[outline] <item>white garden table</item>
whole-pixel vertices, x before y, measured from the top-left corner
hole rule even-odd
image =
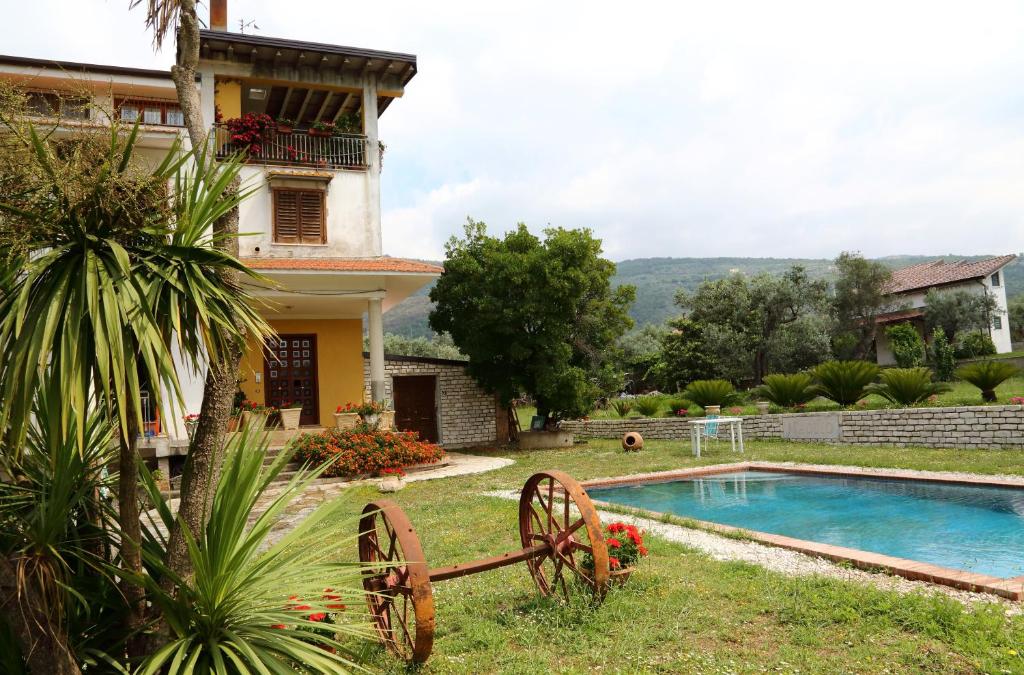
[[[724,417],[710,418],[705,417],[688,421],[691,426],[691,442],[694,456],[700,458],[702,439],[706,437],[706,428],[707,424],[727,425],[729,428],[732,452],[737,450],[737,439],[740,454],[744,452],[742,421],[742,417]],[[719,426],[718,432],[722,431]]]

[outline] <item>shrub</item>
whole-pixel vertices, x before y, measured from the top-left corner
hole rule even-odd
[[[927,400],[932,396],[950,390],[949,384],[932,382],[932,372],[927,368],[921,367],[913,368],[896,368],[883,370],[879,375],[881,382],[868,385],[867,389],[869,393],[877,394],[894,403],[909,405]]]
[[[323,472],[324,477],[345,477],[379,473],[386,469],[404,468],[413,465],[440,461],[444,456],[444,452],[439,446],[418,440],[416,433],[359,428],[342,430],[328,430],[318,434],[305,434],[296,439],[295,456],[298,461],[319,465],[328,461],[332,462]]]
[[[616,399],[611,402],[611,406],[619,417],[623,418],[631,412],[633,408],[633,402],[628,399]]]
[[[990,336],[984,332],[975,330],[967,332],[958,337],[955,349],[955,354],[956,358],[963,359],[987,356],[996,354],[996,348]]]
[[[684,392],[686,399],[703,408],[713,405],[726,405],[736,400],[737,394],[732,384],[725,380],[718,379],[716,380],[700,380],[690,383],[686,388]]]
[[[661,399],[654,396],[646,396],[635,399],[635,409],[642,415],[646,417],[651,417],[656,415],[661,408]]]
[[[791,407],[808,402],[816,396],[813,386],[813,381],[810,375],[804,373],[788,374],[774,374],[765,376],[763,384],[753,390],[754,395],[782,407]]]
[[[909,322],[904,322],[886,328],[885,332],[895,359],[899,367],[904,369],[918,367],[924,364],[926,355],[924,342],[917,330]]]
[[[612,522],[604,528],[604,536],[608,548],[609,566],[612,571],[626,568],[636,565],[641,558],[648,555],[648,551],[643,542],[643,532],[639,530],[633,525],[620,522]],[[584,553],[581,564],[584,569],[593,570],[594,566],[594,560],[590,553]]]
[[[957,378],[966,381],[980,389],[983,402],[991,402],[996,400],[995,388],[1008,379],[1015,376],[1020,372],[1018,367],[1006,361],[988,360],[966,365],[956,370],[955,374]]]
[[[687,410],[692,403],[683,397],[670,397],[667,401],[670,415],[674,415],[680,410]]]
[[[851,360],[853,361],[833,361],[824,363],[817,366],[810,372],[816,383],[812,391],[843,406],[848,406],[854,404],[865,395],[867,386],[877,378],[880,370],[877,365],[866,361]]]
[[[944,331],[941,327],[937,327],[932,333],[931,356],[932,365],[938,380],[943,381],[949,381],[953,379],[954,371],[956,367],[956,359],[953,347],[949,342]]]

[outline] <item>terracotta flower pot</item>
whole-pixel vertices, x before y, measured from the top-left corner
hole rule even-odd
[[[704,412],[705,410],[705,415],[720,415],[721,411],[721,406],[717,405],[710,405],[705,407]]]
[[[238,415],[233,415],[229,417],[227,429],[228,432],[236,432],[239,426],[240,416]]]
[[[628,432],[623,436],[621,444],[623,449],[628,452],[641,450],[644,445],[644,441],[641,435],[636,432]]]
[[[621,586],[625,584],[632,573],[635,569],[635,566],[629,566],[627,567],[610,571],[610,576],[609,580],[611,584]]]
[[[278,125],[277,129],[277,133],[283,135],[291,135],[293,132],[293,128],[289,126],[284,126]]]
[[[307,133],[311,136],[318,137],[330,137],[332,134],[332,132],[323,130],[310,129]]]

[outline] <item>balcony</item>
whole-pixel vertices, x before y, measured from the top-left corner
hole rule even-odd
[[[223,159],[238,153],[244,153],[246,162],[250,164],[309,167],[328,169],[367,169],[367,139],[364,135],[348,134],[318,135],[308,130],[296,130],[286,133],[276,130],[264,130],[259,142],[239,142],[230,130],[223,125],[214,125],[212,137],[217,159]]]

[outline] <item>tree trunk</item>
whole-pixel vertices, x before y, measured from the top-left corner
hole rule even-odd
[[[121,565],[128,575],[137,578],[143,573],[140,548],[142,536],[141,530],[138,488],[137,443],[138,433],[137,406],[134,401],[127,401],[125,406],[127,415],[127,433],[121,436],[119,444],[118,506],[120,530],[120,551]],[[144,590],[135,579],[125,577],[121,579],[120,587],[125,599],[128,612],[126,629],[130,634],[140,631],[145,622]],[[128,651],[131,656],[139,656],[142,643],[140,633],[129,638]]]
[[[755,351],[753,367],[754,384],[759,385],[762,383],[764,375],[766,375],[767,365],[767,357],[766,350],[762,348],[759,348]]]
[[[19,585],[18,562],[0,556],[0,609],[18,641],[22,656],[31,674],[80,675],[80,670],[73,654],[68,646],[68,639],[64,628],[59,622],[64,616],[57,616],[42,598],[30,579],[22,578]]]
[[[193,148],[198,150],[206,141],[207,133],[201,110],[200,96],[196,88],[196,77],[200,52],[199,27],[195,0],[179,0],[180,10],[180,22],[177,38],[177,55],[176,64],[171,67],[171,76],[175,86],[179,105],[182,111],[187,131]]]

